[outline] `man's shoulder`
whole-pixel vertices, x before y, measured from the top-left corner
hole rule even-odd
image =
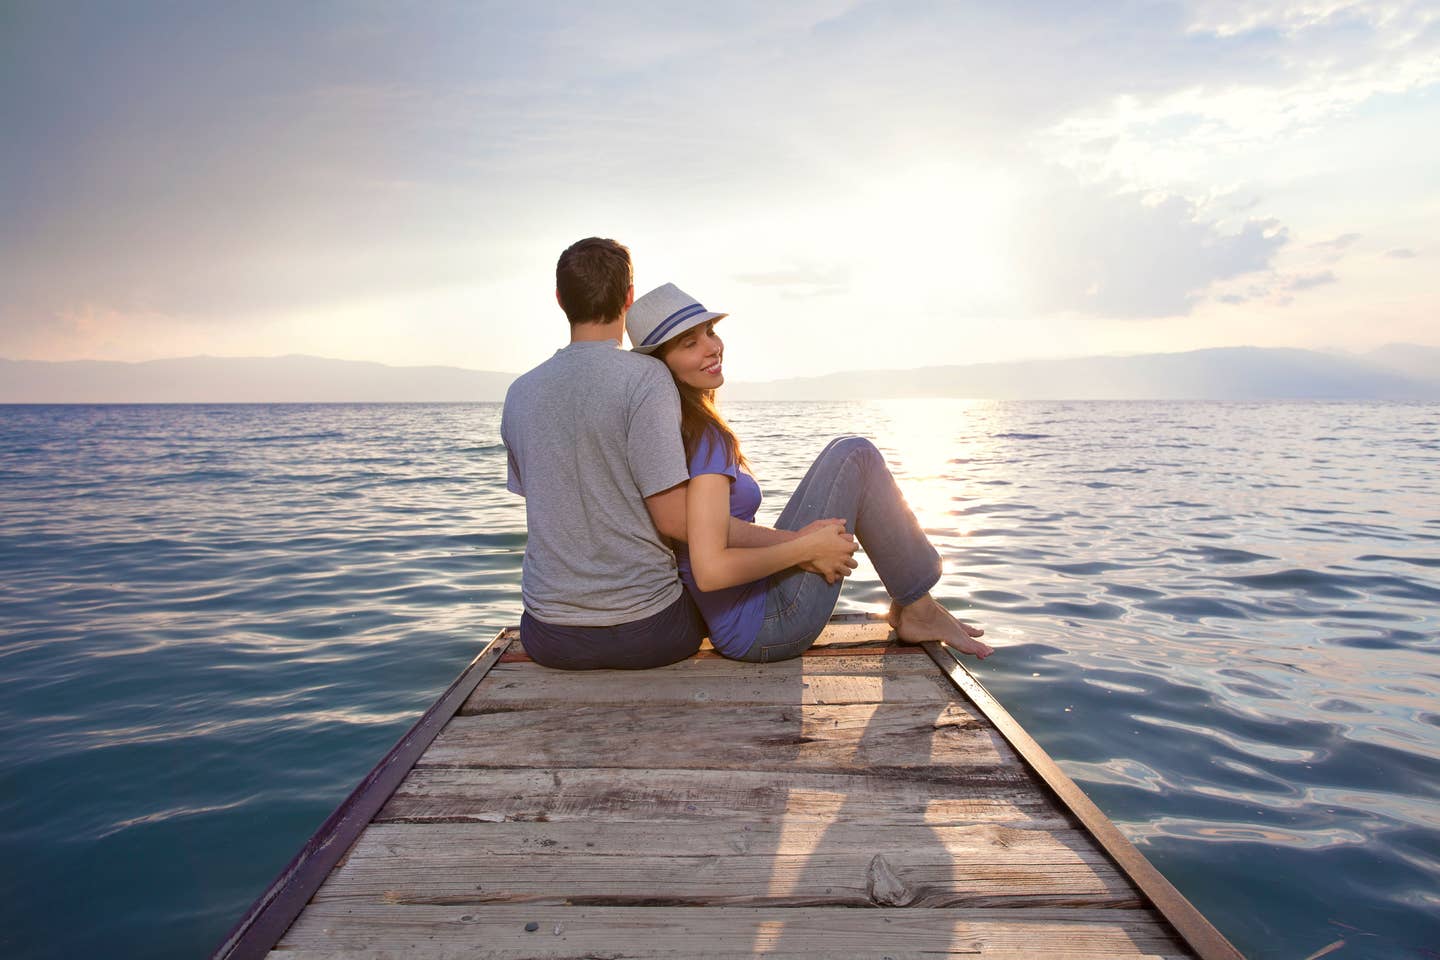
[[[517,376],[511,384],[510,390],[514,390],[518,387],[522,389],[527,385],[545,377],[548,371],[552,369],[561,354],[557,352],[532,368]]]
[[[541,387],[553,377],[555,360],[560,356],[556,354],[534,367],[516,377],[507,388],[505,401],[507,406],[515,399],[534,391],[537,387]]]
[[[591,349],[578,351],[561,350],[540,364],[515,379],[507,392],[507,396],[519,395],[531,390],[542,389],[556,382],[569,386],[574,384],[576,378],[588,374],[600,374],[603,378],[601,382],[613,388],[626,389],[639,385],[648,386],[657,383],[673,383],[668,370],[662,361],[649,356],[622,349]]]
[[[629,351],[619,351],[624,358],[624,368],[631,373],[632,382],[645,385],[660,384],[673,388],[674,381],[664,362],[654,357]]]
[[[634,379],[641,380],[660,378],[669,379],[668,369],[662,361],[655,357],[620,348],[612,350],[593,350],[580,352],[575,355],[578,363],[592,363],[602,366],[609,370],[622,371]]]

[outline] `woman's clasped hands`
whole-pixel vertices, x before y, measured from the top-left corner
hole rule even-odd
[[[854,557],[859,545],[854,536],[847,532],[844,518],[822,518],[811,522],[799,531],[800,538],[809,548],[809,559],[799,565],[802,570],[822,575],[830,585],[849,575],[858,565]]]

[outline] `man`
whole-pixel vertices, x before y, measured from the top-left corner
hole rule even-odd
[[[669,371],[654,359],[620,349],[626,312],[634,298],[630,252],[614,240],[590,238],[575,243],[561,254],[556,269],[556,297],[570,324],[570,344],[511,384],[503,409],[501,434],[508,451],[508,489],[526,498],[528,541],[523,565],[521,641],[531,658],[544,665],[572,669],[654,667],[684,659],[697,651],[705,626],[677,576],[675,560],[651,511],[658,509],[667,528],[675,510],[665,511],[665,492],[682,495],[689,473],[679,433],[679,400]]]

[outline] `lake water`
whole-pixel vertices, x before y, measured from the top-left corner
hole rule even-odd
[[[998,654],[971,669],[1179,889],[1251,958],[1440,957],[1440,404],[1324,404],[911,402],[733,404],[729,410],[768,497],[759,519],[769,520],[829,436],[862,432],[879,442],[947,563],[937,596],[985,629]],[[519,621],[522,502],[504,492],[498,404],[0,407],[0,954],[8,958],[205,956],[326,816],[499,628]],[[843,593],[840,611],[880,609],[886,598],[864,563]]]

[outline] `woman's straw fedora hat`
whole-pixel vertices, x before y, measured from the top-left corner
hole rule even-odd
[[[668,340],[702,323],[728,316],[728,314],[709,311],[695,299],[669,282],[650,291],[634,301],[627,314],[626,329],[635,352],[651,354]]]

